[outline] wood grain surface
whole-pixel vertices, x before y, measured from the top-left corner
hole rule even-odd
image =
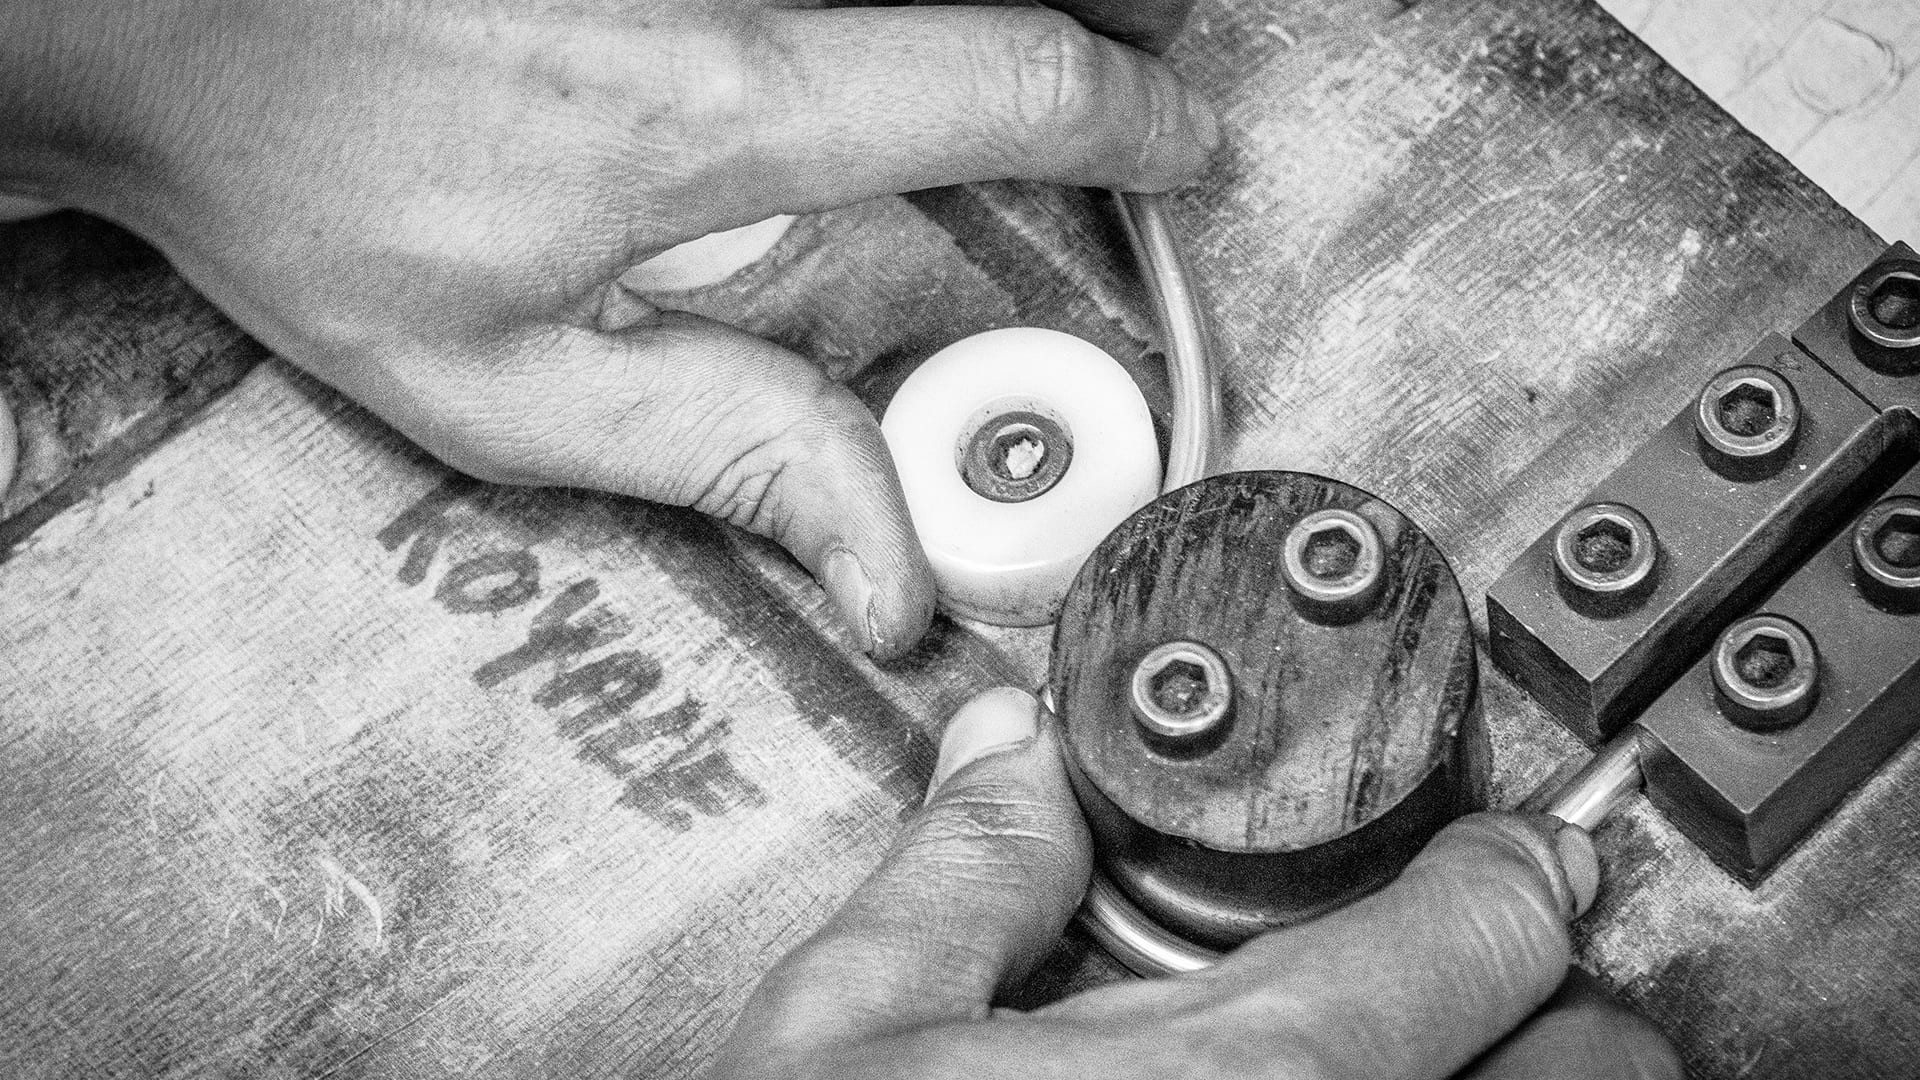
[[[230,388],[266,353],[258,344],[236,335],[153,250],[108,225],[71,213],[0,225],[0,251],[7,256],[0,276],[0,377],[0,392],[19,426],[19,471],[0,497],[0,557],[53,515],[91,496],[101,484],[121,474],[146,449],[188,421],[203,404]]]
[[[692,515],[584,493],[489,489],[455,477],[334,395],[273,361],[126,473],[44,524],[0,569],[0,817],[12,824],[0,849],[0,1071],[10,1075],[692,1075],[710,1055],[758,973],[818,924],[875,861],[918,798],[941,722],[972,688],[1006,680],[1035,686],[1046,668],[1045,634],[941,624],[909,659],[879,670],[833,635],[816,588],[777,551]],[[1175,207],[1222,343],[1232,467],[1312,470],[1382,494],[1439,541],[1473,606],[1502,567],[1722,365],[1767,331],[1794,325],[1880,249],[1876,238],[1590,4],[1277,0],[1202,6],[1175,59],[1223,107],[1229,144],[1215,172]],[[1599,835],[1608,881],[1579,933],[1581,960],[1670,1033],[1702,1076],[1904,1076],[1920,1062],[1920,1030],[1906,1022],[1920,993],[1920,753],[1908,746],[1756,892],[1725,876],[1642,800]],[[881,400],[904,367],[963,334],[1010,322],[1054,326],[1108,346],[1160,396],[1148,310],[1091,195],[997,184],[879,201],[800,222],[767,261],[694,303],[803,349]],[[87,285],[0,293],[8,324],[57,338],[73,295],[91,295],[137,371],[163,370],[182,348],[169,331],[217,324],[197,301],[115,314],[124,241],[67,217],[0,250],[13,281],[36,260],[98,261]],[[1484,666],[1495,802],[1514,803],[1577,743]],[[1072,937],[1019,1002],[1115,974]],[[214,352],[248,347],[221,327]]]

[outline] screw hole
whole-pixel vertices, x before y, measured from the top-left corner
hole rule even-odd
[[[1172,715],[1188,715],[1197,710],[1209,695],[1210,687],[1205,669],[1198,664],[1176,659],[1169,662],[1149,679],[1149,689],[1155,704]]]
[[[1740,678],[1751,686],[1761,689],[1774,689],[1784,684],[1794,673],[1796,666],[1790,643],[1783,637],[1769,631],[1756,634],[1737,650],[1734,659],[1735,669]]]
[[[1317,531],[1310,535],[1306,543],[1303,562],[1309,573],[1323,581],[1337,581],[1351,574],[1359,559],[1361,548],[1360,542],[1345,529],[1331,528]]]
[[[1908,513],[1895,513],[1874,533],[1873,540],[1876,551],[1887,564],[1902,570],[1920,569],[1920,514]]]
[[[1750,438],[1764,434],[1775,426],[1778,418],[1777,400],[1771,390],[1748,384],[1741,384],[1722,395],[1717,403],[1718,417],[1723,428],[1735,436]]]
[[[1032,476],[1042,465],[1047,455],[1047,445],[1032,428],[1020,425],[1002,433],[995,439],[990,459],[995,470],[1009,480],[1025,480]]]
[[[1633,555],[1634,539],[1632,531],[1620,522],[1602,518],[1581,529],[1576,536],[1575,556],[1581,567],[1591,572],[1605,574],[1617,572],[1627,565]]]
[[[1883,281],[1873,290],[1867,301],[1868,312],[1878,323],[1895,330],[1909,330],[1920,326],[1920,279],[1906,274],[1893,274]]]

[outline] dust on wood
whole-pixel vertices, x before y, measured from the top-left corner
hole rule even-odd
[[[923,650],[884,672],[849,653],[799,569],[766,547],[687,517],[591,496],[443,489],[449,476],[329,394],[273,365],[124,476],[45,524],[0,576],[9,611],[0,643],[9,844],[0,855],[0,933],[19,946],[0,1010],[22,1035],[0,1051],[9,1073],[239,1071],[264,1058],[300,1073],[690,1075],[706,1059],[755,976],[822,918],[882,851],[925,776],[937,724],[971,687],[1044,668],[1044,638],[941,625]],[[1319,471],[1389,497],[1441,543],[1470,597],[1724,360],[1810,310],[1878,250],[1872,236],[1589,5],[1303,1],[1204,5],[1174,58],[1223,108],[1229,140],[1218,170],[1177,207],[1224,358],[1232,465]],[[1582,932],[1582,958],[1674,1035],[1703,1076],[1887,1075],[1920,1058],[1908,1014],[1920,965],[1920,830],[1913,830],[1920,752],[1909,748],[1753,894],[1729,880],[1643,805],[1599,837],[1612,874]],[[880,201],[797,228],[772,262],[694,302],[873,381],[968,332],[1013,322],[1056,326],[1109,345],[1139,371],[1154,361],[1144,310],[1118,271],[1087,197],[1000,187],[975,196]],[[9,333],[51,335],[90,356],[126,347],[143,371],[195,350],[226,357],[252,348],[183,292],[157,310],[115,311],[112,300],[138,292],[98,266],[62,291],[6,294]],[[1574,743],[1509,685],[1484,674],[1498,800],[1514,801]],[[418,530],[379,537],[425,498],[455,522],[427,556]],[[111,341],[60,331],[72,295],[94,295]],[[1054,990],[1112,973],[1091,960],[1048,972]]]

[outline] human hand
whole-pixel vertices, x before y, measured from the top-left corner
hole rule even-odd
[[[1599,869],[1586,834],[1544,816],[1480,813],[1448,826],[1387,889],[1314,921],[1255,939],[1203,972],[1105,986],[1026,1014],[992,1007],[995,994],[1021,979],[1061,932],[1088,884],[1089,840],[1064,774],[1056,732],[1029,695],[1003,687],[970,701],[947,728],[929,802],[879,869],[821,931],[778,964],[751,998],[710,1079],[816,1078],[1228,1077],[1349,1077],[1383,1080],[1469,1076],[1472,1080],[1680,1076],[1673,1050],[1648,1023],[1611,1002],[1591,979],[1571,968],[1567,923],[1592,901]]]
[[[802,357],[722,324],[658,308],[617,283],[622,272],[664,249],[707,233],[894,192],[978,179],[1020,177],[1132,190],[1163,190],[1198,173],[1217,138],[1209,110],[1155,57],[1095,34],[1059,12],[1016,6],[802,10],[766,0],[611,0],[557,6],[537,0],[283,0],[52,0],[8,6],[0,31],[0,189],[44,197],[117,219],[159,246],[192,283],[267,346],[352,396],[451,465],[490,481],[592,487],[695,508],[780,541],[820,579],[865,646],[880,656],[905,650],[932,616],[932,584],[876,421],[852,396]],[[1147,45],[1162,43],[1184,18],[1185,0],[1134,4],[1062,2],[1093,26]]]

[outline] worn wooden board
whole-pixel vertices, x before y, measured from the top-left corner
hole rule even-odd
[[[69,213],[0,224],[0,298],[0,390],[19,427],[19,462],[13,481],[0,495],[0,556],[41,524],[121,473],[147,449],[189,419],[202,405],[234,385],[266,352],[258,344],[237,335],[153,250],[108,225]]]
[[[834,636],[816,590],[776,551],[691,515],[583,493],[499,491],[464,483],[325,390],[273,362],[125,475],[42,526],[0,571],[0,815],[14,826],[0,849],[0,1070],[10,1075],[691,1075],[712,1051],[757,973],[819,922],[876,859],[923,784],[940,722],[970,688],[1044,671],[1045,635],[941,625],[907,661],[877,670]],[[1589,5],[1282,1],[1202,6],[1176,60],[1224,105],[1230,150],[1176,209],[1221,333],[1233,466],[1317,470],[1385,495],[1436,537],[1475,600],[1515,552],[1683,403],[1703,376],[1767,330],[1791,325],[1879,250],[1878,240]],[[1910,747],[1756,893],[1726,878],[1643,803],[1600,835],[1611,877],[1581,932],[1583,959],[1670,1032],[1704,1076],[1870,1076],[1913,1072],[1920,911],[1919,754]],[[879,201],[802,222],[763,265],[695,302],[819,356],[880,400],[904,367],[964,333],[1017,321],[1060,327],[1109,346],[1159,394],[1146,310],[1095,201],[1078,193],[1000,184]],[[1483,668],[1499,798],[1512,801],[1574,745],[1524,698]],[[1071,939],[1025,1000],[1113,972]],[[58,293],[0,297],[17,326],[54,326]],[[149,365],[167,362],[167,335],[130,336]],[[79,228],[38,242],[85,252],[101,236]],[[208,318],[187,301],[127,323]]]

